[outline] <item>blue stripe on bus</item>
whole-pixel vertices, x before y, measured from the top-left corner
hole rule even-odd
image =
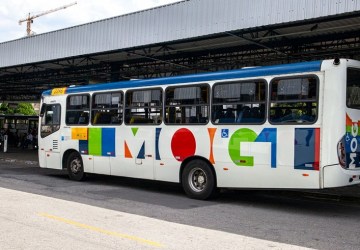
[[[140,150],[137,157],[139,159],[145,159],[145,141],[144,141]]]
[[[79,150],[81,154],[87,155],[88,153],[88,140],[79,140]]]
[[[102,156],[115,156],[115,128],[102,128],[102,139],[101,137],[102,143]]]
[[[256,142],[271,142],[271,168],[276,168],[277,160],[277,149],[276,151],[277,145],[277,128],[264,128],[258,136],[255,141]]]
[[[147,87],[161,85],[167,85],[184,83],[212,81],[229,79],[253,77],[260,77],[272,75],[277,75],[297,73],[320,71],[322,61],[315,61],[311,62],[305,62],[272,66],[268,66],[249,68],[227,71],[223,71],[208,73],[203,73],[179,76],[171,77],[157,78],[141,80],[127,81],[107,83],[67,88],[66,92],[67,94],[84,92],[98,91],[124,88]],[[42,95],[51,95],[51,90],[44,91]]]
[[[161,129],[162,128],[156,128],[155,146],[155,150],[156,160],[161,160],[159,149],[159,140]]]
[[[318,170],[318,166],[319,162],[317,155],[317,148],[319,143],[317,140],[316,135],[320,129],[317,128],[295,128],[294,157],[294,169],[313,170]]]

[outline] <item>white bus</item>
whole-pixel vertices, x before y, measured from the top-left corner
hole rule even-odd
[[[87,173],[103,174],[181,183],[187,195],[192,198],[207,199],[219,188],[316,189],[344,186],[360,183],[360,139],[359,134],[360,106],[360,61],[336,59],[329,60],[250,68],[235,70],[162,78],[62,88],[58,88],[44,92],[42,96],[39,132],[39,163],[42,168],[67,169],[70,179],[82,181]]]

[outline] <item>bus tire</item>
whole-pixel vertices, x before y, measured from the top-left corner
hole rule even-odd
[[[190,198],[195,199],[203,200],[211,198],[216,192],[216,185],[215,176],[209,165],[204,161],[199,159],[195,159],[186,164],[182,173],[182,185],[185,192]]]
[[[76,152],[71,152],[73,153],[70,153],[67,159],[67,167],[68,175],[71,180],[80,181],[84,180],[86,176],[84,170],[84,168],[81,156]]]

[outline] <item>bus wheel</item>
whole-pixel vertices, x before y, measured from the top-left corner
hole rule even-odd
[[[182,182],[183,188],[186,194],[191,198],[196,199],[200,199],[202,200],[210,198],[214,193],[216,188],[215,181],[215,177],[212,171],[207,163],[202,160],[197,159],[189,162],[185,167],[182,174]]]
[[[84,169],[81,157],[77,152],[73,152],[68,156],[67,163],[67,169],[69,177],[71,180],[80,181],[85,179],[85,176]]]

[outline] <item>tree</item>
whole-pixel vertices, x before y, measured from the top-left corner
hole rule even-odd
[[[18,103],[18,104],[16,108],[12,108],[6,103],[2,103],[0,106],[0,112],[4,114],[15,114],[32,115],[36,115],[36,113],[33,107],[30,103]]]
[[[0,112],[4,114],[14,114],[14,109],[9,107],[8,103],[2,103],[0,106]]]
[[[15,113],[19,114],[30,115],[36,115],[36,113],[32,105],[30,104],[32,103],[19,103],[16,109],[15,108]]]

